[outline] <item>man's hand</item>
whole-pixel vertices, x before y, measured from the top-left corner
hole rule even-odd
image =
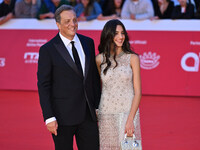
[[[48,132],[50,132],[56,136],[57,136],[57,131],[58,125],[57,121],[52,121],[54,122],[51,122],[46,125],[48,130],[50,131]]]

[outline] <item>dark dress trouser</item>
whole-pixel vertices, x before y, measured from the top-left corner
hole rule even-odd
[[[85,120],[81,123],[77,125],[67,126],[59,126],[59,123],[58,125],[57,136],[53,135],[52,134],[55,145],[55,150],[73,150],[73,138],[75,134],[78,150],[99,150],[99,132],[97,122],[93,121],[90,113],[89,110],[88,106],[87,106],[85,118]]]

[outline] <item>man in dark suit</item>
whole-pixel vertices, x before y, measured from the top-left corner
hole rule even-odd
[[[76,33],[78,26],[76,15],[72,7],[67,5],[63,5],[56,10],[55,15],[56,23],[59,29],[59,33],[51,40],[42,46],[39,52],[38,71],[37,75],[38,77],[38,87],[40,102],[47,128],[52,134],[56,150],[73,150],[73,137],[75,134],[77,145],[79,150],[99,150],[99,137],[96,114],[95,110],[98,106],[100,98],[100,81],[95,61],[95,54],[94,41],[90,38]]]

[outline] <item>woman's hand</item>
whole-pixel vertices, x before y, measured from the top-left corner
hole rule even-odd
[[[125,134],[127,134],[127,137],[132,137],[135,130],[134,126],[133,119],[128,118],[125,126]]]
[[[80,16],[76,19],[79,21],[86,21],[86,17],[84,16]]]

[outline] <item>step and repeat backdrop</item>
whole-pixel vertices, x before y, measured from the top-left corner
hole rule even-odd
[[[141,21],[121,20],[124,24],[129,34],[131,47],[140,57],[142,84],[142,94],[159,95],[195,96],[200,96],[200,20],[171,20],[151,21],[149,20]],[[0,89],[2,90],[6,89],[15,90],[37,90],[37,65],[39,54],[39,48],[57,34],[58,30],[54,20],[47,20],[39,21],[35,19],[13,19],[7,23],[0,26]],[[101,31],[106,21],[101,21],[95,20],[88,22],[80,22],[78,32],[94,39],[96,50],[96,54],[98,54],[98,47]]]

